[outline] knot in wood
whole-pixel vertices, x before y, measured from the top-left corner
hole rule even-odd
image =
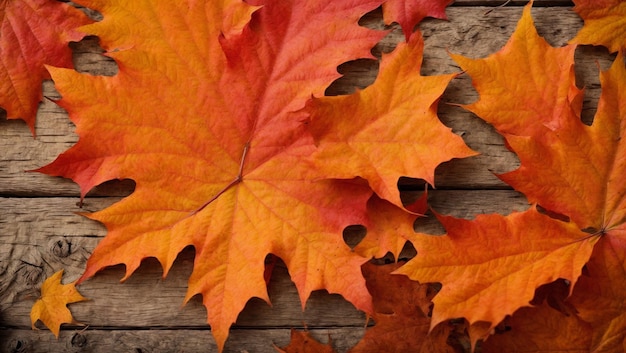
[[[87,337],[84,335],[80,333],[75,333],[71,338],[70,342],[72,347],[85,347],[87,344]]]
[[[63,237],[63,238],[54,239],[49,243],[49,248],[52,254],[60,258],[68,257],[71,253],[72,249],[71,247],[72,243],[67,239]]]
[[[15,353],[24,353],[28,351],[29,346],[28,341],[19,339],[13,339],[8,342],[8,352]]]

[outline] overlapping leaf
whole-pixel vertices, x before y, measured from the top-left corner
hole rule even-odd
[[[596,353],[620,352],[626,350],[626,280],[626,240],[622,231],[621,236],[612,235],[601,238],[594,250],[591,260],[587,265],[586,271],[576,285],[570,301],[575,307],[580,317],[591,325],[591,340],[590,351]]]
[[[407,40],[409,39],[416,25],[422,21],[425,17],[432,17],[442,19],[446,19],[445,8],[453,2],[453,0],[387,0],[383,5],[383,16],[385,23],[389,25],[394,22],[399,23]]]
[[[626,91],[626,71],[622,57],[618,56],[610,70],[601,74],[602,93],[592,126],[585,125],[580,119],[582,92],[576,88],[573,67],[573,46],[552,48],[536,34],[530,16],[530,8],[526,7],[521,24],[523,30],[518,30],[509,44],[499,53],[487,59],[471,60],[458,56],[454,57],[473,79],[481,99],[467,108],[494,126],[506,139],[508,144],[520,158],[521,168],[502,175],[501,179],[526,195],[530,202],[539,204],[550,211],[566,216],[581,229],[600,235],[621,237],[626,226],[626,147],[621,138],[626,131],[626,103],[623,98]]]
[[[434,169],[440,164],[455,158],[462,158],[474,155],[473,151],[466,146],[461,138],[440,122],[436,114],[438,101],[449,82],[456,75],[420,76],[423,48],[423,39],[419,33],[415,33],[408,43],[400,43],[392,53],[383,57],[379,76],[374,84],[349,96],[325,97],[313,99],[307,108],[311,115],[311,131],[319,148],[315,155],[317,166],[327,176],[341,179],[364,178],[378,195],[399,207],[403,207],[397,184],[400,177],[405,176],[423,179],[434,186]]]
[[[488,322],[488,329],[482,330],[488,332],[503,319],[521,307],[528,306],[535,293],[537,287],[563,277],[573,282],[579,277],[582,267],[591,255],[594,239],[585,239],[587,234],[579,230],[576,225],[559,221],[542,214],[532,208],[527,211],[506,216],[496,215],[480,215],[474,220],[466,220],[445,216],[437,216],[448,232],[445,236],[432,236],[417,234],[410,238],[418,252],[417,256],[397,271],[423,283],[440,282],[444,285],[433,301],[432,327],[448,319],[463,317],[472,325],[481,322]],[[472,337],[473,341],[482,337]]]
[[[620,54],[609,70],[601,74],[602,92],[592,126],[585,125],[580,119],[582,93],[575,85],[573,66],[573,46],[554,49],[538,36],[533,26],[528,6],[513,38],[502,51],[487,59],[471,60],[455,55],[455,59],[473,79],[481,99],[467,108],[495,127],[506,139],[509,146],[519,157],[521,164],[519,169],[499,176],[506,182],[525,194],[530,201],[546,208],[549,212],[569,220],[568,224],[585,230],[587,234],[581,243],[597,243],[588,266],[594,270],[576,284],[571,303],[582,313],[581,318],[591,323],[594,334],[592,346],[594,351],[612,351],[622,349],[624,339],[623,298],[619,283],[623,280],[624,270],[626,215],[626,148],[621,137],[626,131],[626,70],[623,58]],[[599,292],[614,291],[618,300],[606,299],[605,305],[610,309],[601,316]],[[590,296],[598,300],[592,310]]]
[[[622,0],[574,0],[575,5],[574,9],[584,20],[584,26],[571,41],[571,43],[584,44],[602,45],[608,48],[612,52],[616,52],[622,49],[626,48],[626,3]]]
[[[405,276],[391,275],[391,272],[399,267],[400,263],[379,266],[368,263],[363,266],[368,288],[372,294],[374,302],[374,313],[372,317],[375,322],[375,326],[367,330],[362,340],[349,351],[353,353],[402,352],[418,352],[431,353],[440,352],[451,353],[459,351],[447,344],[448,337],[451,331],[451,325],[441,324],[431,331],[430,319],[431,300],[435,292],[430,284],[422,284],[410,280]]]
[[[497,353],[504,352],[511,353],[534,352],[557,352],[590,353],[590,326],[575,315],[566,315],[554,309],[544,303],[536,307],[519,309],[511,318],[505,321],[504,330],[493,335],[482,346],[482,353]]]
[[[84,34],[78,32],[76,28],[91,22],[83,13],[67,4],[51,0],[15,0],[0,2],[0,56],[2,63],[0,70],[0,106],[6,110],[8,119],[23,119],[34,134],[35,120],[38,105],[42,98],[41,86],[42,80],[51,78],[45,68],[45,64],[68,68],[72,67],[72,55],[68,45],[70,41],[77,41],[83,38]]]
[[[75,287],[75,283],[65,284],[61,284],[61,280],[63,275],[63,270],[61,270],[45,280],[41,288],[41,296],[32,307],[30,316],[33,329],[37,321],[40,321],[50,329],[57,338],[59,336],[60,326],[65,323],[76,323],[67,307],[68,304],[88,300],[80,294]]]
[[[330,342],[327,344],[323,344],[319,342],[312,337],[308,331],[299,331],[292,329],[291,332],[291,340],[288,346],[280,348],[276,348],[278,352],[283,353],[336,353]]]
[[[366,202],[372,191],[360,182],[330,180],[306,160],[315,148],[301,108],[312,95],[322,95],[326,87],[337,77],[336,66],[348,60],[371,56],[369,50],[384,34],[357,26],[358,17],[380,5],[380,1],[312,1],[302,4],[291,1],[243,2],[232,0],[216,2],[181,1],[175,2],[86,0],[81,3],[102,13],[105,20],[82,29],[97,36],[120,67],[115,77],[95,77],[61,69],[50,69],[62,98],[59,104],[67,109],[81,138],[77,144],[40,172],[72,178],[79,183],[83,194],[98,183],[115,178],[132,178],[137,184],[134,194],[107,209],[88,216],[105,223],[110,233],[96,248],[81,281],[92,276],[103,267],[123,263],[128,277],[145,257],[157,257],[167,273],[178,253],[189,244],[196,248],[196,259],[186,299],[201,293],[218,346],[222,349],[230,326],[251,296],[269,300],[263,275],[265,256],[271,252],[284,260],[304,304],[312,290],[322,289],[341,294],[361,310],[371,311],[371,301],[359,268],[365,260],[349,250],[340,237],[344,226],[365,222]]]

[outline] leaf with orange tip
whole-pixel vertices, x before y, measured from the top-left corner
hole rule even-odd
[[[581,231],[573,224],[560,221],[539,213],[534,207],[524,212],[514,213],[507,216],[497,215],[478,215],[475,220],[458,219],[448,216],[437,216],[448,233],[444,236],[432,236],[417,234],[410,238],[418,255],[396,271],[422,283],[433,282],[442,282],[442,290],[433,298],[434,307],[431,327],[451,318],[466,318],[470,325],[480,322],[487,322],[492,329],[503,319],[521,307],[528,306],[538,287],[562,277],[574,283],[591,254],[596,238],[588,237],[587,233]],[[472,337],[473,342],[478,338]]]
[[[35,325],[38,320],[50,329],[57,339],[60,331],[60,326],[64,323],[76,323],[70,311],[67,307],[68,304],[89,300],[83,296],[75,289],[75,283],[65,284],[61,284],[61,280],[63,275],[63,270],[61,270],[45,280],[41,288],[41,296],[32,307],[30,315],[32,328],[35,329]]]
[[[0,72],[0,106],[6,110],[8,119],[21,119],[26,122],[34,135],[35,121],[38,105],[42,98],[41,85],[42,81],[51,78],[44,65],[49,65],[72,68],[72,54],[68,45],[70,41],[79,41],[85,35],[76,29],[91,22],[82,12],[65,3],[52,0],[14,0],[0,2],[0,18],[2,23],[0,27],[0,57],[2,61]]]
[[[388,0],[382,5],[384,22],[388,25],[394,22],[399,23],[407,40],[410,38],[416,25],[421,22],[424,18],[429,17],[443,19],[447,19],[445,11],[445,8],[451,4],[454,0]]]
[[[574,10],[584,19],[584,26],[570,42],[574,44],[584,44],[601,45],[606,47],[612,52],[617,52],[621,49],[626,49],[626,2],[622,0],[574,0],[575,5]]]
[[[157,257],[167,274],[180,250],[192,244],[196,255],[186,299],[201,294],[219,350],[223,349],[230,326],[252,296],[269,301],[264,275],[264,260],[270,252],[284,260],[304,306],[311,292],[322,289],[340,294],[362,311],[371,312],[371,300],[359,267],[368,260],[353,253],[340,237],[344,226],[365,223],[366,203],[372,192],[363,182],[331,180],[309,160],[315,148],[302,110],[312,95],[319,96],[338,76],[337,65],[350,60],[372,57],[370,50],[386,33],[358,26],[360,16],[380,6],[381,0],[297,1],[210,1],[140,2],[120,0],[85,0],[81,3],[100,12],[104,19],[83,29],[98,36],[108,55],[116,60],[120,71],[113,77],[93,76],[55,68],[50,70],[62,98],[58,103],[68,111],[80,137],[78,143],[39,172],[72,178],[80,185],[83,196],[92,187],[107,180],[126,178],[136,181],[135,193],[106,209],[87,216],[105,224],[109,232],[91,255],[81,282],[108,265],[125,264],[128,278],[146,257]]]
[[[434,186],[434,169],[440,164],[455,158],[465,158],[476,154],[466,146],[461,138],[440,122],[437,116],[437,103],[450,80],[457,75],[421,76],[420,71],[423,49],[423,38],[416,32],[407,43],[400,43],[392,53],[383,57],[378,78],[372,85],[349,96],[315,98],[306,107],[311,116],[310,128],[318,146],[316,157],[317,167],[329,177],[343,179],[364,178],[380,198],[387,200],[399,207],[403,207],[397,184],[401,176],[423,179]]]
[[[430,283],[421,284],[401,275],[392,275],[391,272],[397,269],[402,263],[389,264],[380,266],[369,263],[362,266],[368,289],[372,295],[374,303],[374,313],[372,317],[376,324],[367,330],[362,340],[348,352],[353,353],[406,352],[441,353],[453,353],[459,351],[446,343],[452,328],[449,324],[438,325],[434,330],[430,331],[430,322],[431,300],[436,292]]]
[[[328,344],[322,344],[312,337],[308,331],[300,331],[293,329],[291,331],[291,340],[289,345],[281,348],[275,347],[278,352],[283,353],[337,353],[334,349],[331,344],[330,339]]]

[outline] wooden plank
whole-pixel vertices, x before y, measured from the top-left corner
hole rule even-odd
[[[39,295],[39,288],[44,279],[61,269],[65,270],[64,282],[70,282],[80,276],[89,255],[107,231],[101,224],[75,214],[79,209],[74,198],[0,198],[0,208],[3,212],[0,221],[0,268],[2,275],[0,285],[0,326],[29,328],[29,311],[34,301]],[[194,298],[185,306],[181,308],[186,290],[186,282],[192,268],[193,251],[189,249],[179,256],[167,279],[163,280],[160,265],[154,260],[146,260],[137,272],[122,284],[117,284],[124,274],[122,266],[107,269],[79,286],[80,291],[93,301],[73,305],[72,309],[77,320],[88,323],[93,327],[156,327],[163,326],[206,327],[206,313],[199,298]],[[315,292],[302,313],[299,298],[284,266],[280,263],[276,268],[269,290],[273,308],[260,300],[251,301],[239,318],[237,325],[249,327],[258,326],[283,327],[297,326],[304,322],[313,326],[364,325],[364,316],[340,297],[322,292]],[[431,204],[438,212],[469,218],[481,213],[506,213],[527,208],[526,200],[516,192],[508,190],[478,191],[468,190],[432,190],[430,194]],[[443,231],[433,217],[421,219],[416,230],[437,235]],[[88,198],[83,210],[93,211],[111,204],[118,198]]]
[[[62,331],[58,340],[53,335],[46,331],[36,331],[22,329],[0,332],[0,353],[50,353],[81,352],[100,353],[121,352],[144,353],[201,353],[217,352],[217,348],[209,330],[170,329],[148,330],[89,330],[85,331],[75,330]],[[273,345],[283,347],[289,344],[290,338],[290,329],[270,329],[261,330],[243,329],[236,329],[232,330],[223,353],[277,353]],[[364,327],[344,328],[325,328],[321,329],[309,327],[309,332],[314,338],[323,343],[327,343],[330,337],[332,346],[340,352],[345,352],[359,341],[364,332]]]
[[[48,163],[76,142],[77,138],[64,111],[49,100],[43,100],[38,116],[37,127],[37,136],[34,140],[23,122],[0,119],[0,148],[3,152],[0,162],[0,195],[15,196],[70,196],[79,194],[78,187],[70,181],[34,173],[23,173]],[[457,65],[449,58],[447,51],[472,57],[484,57],[498,50],[512,33],[521,13],[521,7],[504,7],[485,16],[486,7],[450,7],[448,11],[449,21],[427,19],[421,26],[426,44],[423,71],[424,75],[459,72]],[[468,76],[462,75],[450,84],[441,101],[440,114],[442,121],[464,137],[469,146],[483,154],[479,157],[450,163],[442,167],[437,176],[437,186],[445,188],[506,188],[490,171],[502,172],[513,169],[516,164],[516,157],[505,149],[501,139],[488,125],[462,109],[447,103],[470,103],[477,99]],[[535,8],[533,12],[540,32],[555,46],[562,45],[576,34],[583,22],[568,8]],[[588,120],[592,117],[600,90],[597,65],[607,68],[612,57],[602,49],[583,47],[579,52],[577,74],[580,84],[587,87],[584,117]],[[346,77],[339,80],[329,88],[329,94],[344,94],[372,83],[377,73],[377,65],[374,61],[360,60],[339,67]],[[96,39],[92,38],[74,46],[76,53],[76,65],[79,70],[97,74],[113,75],[116,70],[115,63],[101,55]],[[375,49],[377,53],[390,51],[403,37],[396,27]],[[94,195],[125,195],[133,189],[128,184],[97,188]],[[371,14],[362,22],[370,27],[383,28],[379,14]],[[59,98],[50,81],[43,84],[44,96],[51,98]]]
[[[527,4],[529,0],[513,0],[509,1],[505,0],[455,0],[451,6],[488,6],[495,7],[503,5],[508,6],[522,6]],[[536,7],[559,6],[574,6],[573,1],[567,0],[534,0],[533,6]]]

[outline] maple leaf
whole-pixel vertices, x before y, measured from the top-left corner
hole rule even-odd
[[[308,331],[300,331],[293,329],[291,331],[291,340],[289,345],[281,348],[275,347],[278,352],[283,353],[337,353],[334,349],[331,344],[330,339],[328,344],[322,344],[312,337]]]
[[[475,220],[458,219],[448,216],[436,216],[448,233],[442,237],[417,234],[409,238],[417,249],[417,256],[396,271],[422,283],[433,282],[442,282],[442,289],[433,300],[434,306],[431,327],[451,318],[466,318],[470,325],[485,321],[489,325],[480,332],[489,332],[503,319],[521,307],[528,306],[536,290],[540,285],[554,281],[559,278],[567,279],[574,283],[579,276],[583,266],[590,256],[596,239],[587,237],[587,233],[580,231],[575,224],[563,222],[539,213],[534,207],[524,212],[518,212],[505,216],[495,214],[477,216]],[[473,344],[480,337],[473,336]]]
[[[126,279],[146,257],[157,257],[166,275],[178,253],[189,244],[195,247],[196,255],[186,300],[201,293],[218,347],[222,351],[230,326],[250,298],[257,297],[269,301],[264,277],[264,260],[270,252],[284,260],[304,305],[312,290],[324,289],[342,295],[362,311],[371,312],[371,300],[359,267],[367,260],[357,255],[342,241],[341,232],[346,225],[365,223],[365,205],[372,191],[361,182],[330,180],[307,159],[315,149],[302,109],[311,95],[322,95],[326,87],[339,76],[335,67],[348,60],[371,57],[370,48],[386,34],[357,26],[359,17],[379,6],[380,0],[311,1],[303,4],[292,1],[243,2],[232,0],[212,2],[180,1],[155,4],[141,2],[85,0],[80,3],[103,14],[104,20],[81,29],[96,36],[120,68],[114,77],[91,76],[64,69],[49,68],[62,99],[58,103],[68,111],[80,137],[78,143],[39,172],[71,178],[80,185],[82,196],[92,187],[106,180],[128,178],[137,182],[133,194],[109,208],[87,216],[105,224],[109,232],[94,251],[79,282],[85,280],[107,265],[126,264]]]
[[[0,106],[6,110],[8,119],[21,119],[26,122],[34,135],[36,111],[42,98],[41,85],[42,81],[51,78],[43,64],[72,68],[72,53],[67,44],[71,41],[78,41],[84,37],[83,33],[78,32],[76,28],[91,22],[83,13],[67,4],[51,0],[14,0],[0,2],[0,17],[2,24],[0,28],[0,53],[3,63],[0,73],[0,89],[3,93],[0,97]]]
[[[585,125],[580,119],[582,93],[575,87],[573,67],[574,45],[556,49],[551,47],[536,34],[530,18],[530,9],[526,8],[523,20],[527,36],[512,40],[513,47],[491,58],[475,61],[458,56],[454,57],[473,78],[481,99],[467,108],[494,126],[506,139],[508,144],[521,160],[521,166],[517,170],[498,176],[526,196],[531,203],[537,203],[552,212],[566,216],[580,227],[596,235],[623,237],[626,218],[625,158],[626,148],[621,139],[626,130],[626,104],[623,98],[626,87],[626,69],[622,56],[618,55],[610,69],[602,73],[600,79],[603,88],[592,126]],[[516,79],[505,81],[498,79],[496,72],[507,76],[515,75]],[[542,48],[529,53],[524,48]],[[516,102],[521,99],[526,102],[522,107]],[[520,60],[520,53],[529,60]],[[502,68],[511,68],[510,73]],[[508,66],[514,60],[516,65]]]
[[[430,320],[431,300],[435,292],[430,284],[422,284],[410,280],[405,276],[390,274],[402,264],[398,263],[379,266],[371,263],[363,264],[363,269],[368,289],[372,295],[374,304],[374,312],[372,317],[376,323],[374,327],[367,330],[362,340],[350,350],[350,353],[385,352],[421,352],[428,353],[443,352],[452,353],[458,351],[446,343],[452,326],[444,324],[437,326],[429,335],[430,327]]]
[[[416,25],[422,21],[425,17],[432,17],[442,19],[447,19],[445,8],[455,0],[388,0],[382,5],[383,13],[383,17],[385,24],[389,25],[394,22],[399,23],[406,38],[409,39]]]
[[[63,274],[63,270],[61,270],[45,280],[41,288],[41,297],[36,301],[31,310],[30,316],[33,329],[37,329],[35,325],[38,320],[48,327],[58,339],[61,324],[66,323],[76,323],[67,307],[67,304],[88,300],[77,291],[74,283],[62,285],[61,281]]]
[[[438,165],[451,159],[468,157],[477,154],[464,144],[462,139],[439,121],[436,113],[438,101],[450,80],[457,75],[421,76],[420,71],[423,49],[423,38],[416,32],[407,43],[400,43],[391,54],[383,56],[377,80],[370,86],[349,96],[322,97],[313,99],[307,106],[311,119],[310,128],[318,146],[315,156],[318,168],[329,177],[341,179],[360,177],[366,180],[378,196],[400,207],[403,205],[397,185],[400,177],[405,176],[423,179],[434,186],[434,171]]]
[[[529,4],[525,9],[518,29],[511,40],[502,51],[487,59],[473,60],[455,55],[455,59],[472,78],[481,99],[467,108],[494,126],[505,138],[509,146],[519,157],[521,165],[517,170],[498,176],[504,181],[526,195],[530,202],[541,205],[550,213],[559,215],[587,232],[587,237],[597,244],[588,266],[595,269],[590,278],[583,277],[580,285],[576,285],[572,300],[578,310],[597,310],[597,304],[591,309],[588,298],[590,294],[621,289],[619,284],[611,283],[623,279],[624,269],[626,214],[625,146],[621,138],[626,132],[626,105],[624,97],[626,90],[626,71],[623,55],[618,55],[610,69],[600,74],[602,91],[592,126],[585,125],[580,119],[582,93],[575,85],[573,66],[574,46],[570,45],[563,48],[553,48],[537,35],[531,20]],[[623,302],[604,299],[610,308],[604,317],[587,314],[581,316],[593,324],[594,344],[595,350],[608,351],[623,344],[624,331]]]
[[[622,59],[618,57],[610,70],[601,75],[602,93],[593,125],[588,127],[580,119],[582,92],[575,85],[573,63],[575,46],[571,45],[561,48],[553,48],[536,34],[528,6],[516,32],[502,51],[486,59],[473,60],[457,56],[453,57],[473,79],[481,100],[465,107],[490,123],[505,137],[508,144],[521,160],[520,169],[498,176],[505,182],[524,194],[531,203],[537,203],[548,210],[567,216],[582,229],[610,233],[626,220],[626,202],[624,184],[624,146],[620,139],[626,128],[623,122],[626,109],[623,96],[626,73]]]
[[[574,0],[575,5],[574,10],[584,19],[584,26],[569,43],[600,45],[607,47],[612,52],[616,52],[626,47],[626,3],[622,0]]]

